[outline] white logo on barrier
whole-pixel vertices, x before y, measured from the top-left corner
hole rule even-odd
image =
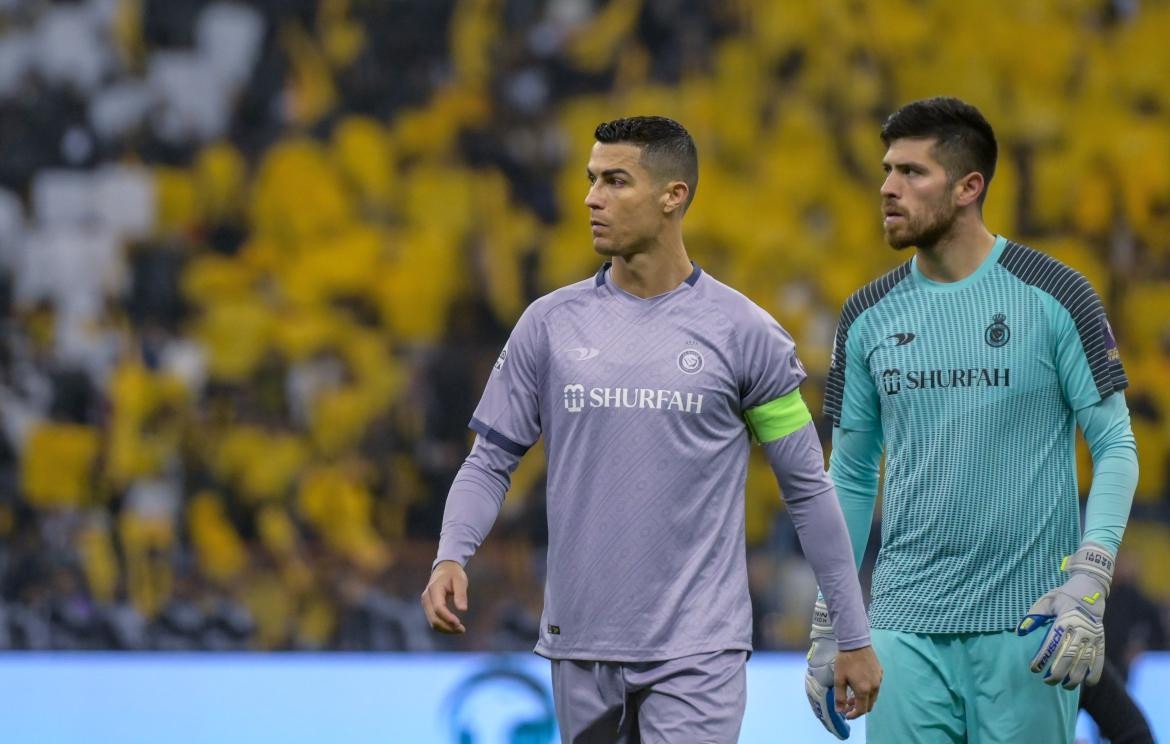
[[[564,386],[564,400],[566,409],[571,413],[576,413],[582,411],[584,407],[585,397],[585,387],[581,384],[569,384]]]

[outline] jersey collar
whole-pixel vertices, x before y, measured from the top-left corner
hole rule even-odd
[[[612,261],[605,261],[595,275],[595,287],[603,287],[606,283],[606,274],[612,266]],[[700,277],[702,270],[694,260],[690,261],[693,269],[692,273],[683,282],[692,287],[693,287]]]
[[[995,242],[989,254],[976,270],[963,279],[953,282],[937,282],[926,277],[919,268],[916,254],[911,260],[911,271],[916,284],[931,291],[946,292],[957,291],[977,282],[997,264],[1007,242],[1006,238],[1000,235],[996,235]]]

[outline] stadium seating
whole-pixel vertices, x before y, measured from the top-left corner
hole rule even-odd
[[[513,4],[468,1],[420,3],[405,20],[360,2],[89,2],[0,5],[0,415],[0,603],[23,610],[21,632],[0,633],[15,646],[54,645],[28,623],[60,626],[50,607],[81,600],[98,608],[68,641],[88,647],[195,648],[353,648],[371,642],[395,648],[526,648],[542,584],[543,460],[528,456],[482,559],[472,567],[481,580],[467,637],[448,641],[417,632],[422,619],[413,601],[429,569],[447,488],[470,442],[465,425],[491,363],[527,301],[597,270],[584,222],[585,163],[596,123],[627,114],[659,113],[683,120],[699,142],[702,175],[685,234],[694,259],[768,309],[793,333],[811,377],[804,396],[818,406],[839,306],[853,289],[906,258],[883,246],[878,216],[882,117],[903,101],[945,92],[982,107],[1001,135],[1001,159],[986,208],[989,225],[1078,267],[1104,295],[1128,371],[1143,475],[1124,549],[1142,557],[1139,587],[1167,608],[1170,596],[1165,566],[1170,515],[1170,108],[1169,3],[950,3],[904,0],[696,3],[671,16],[651,0]],[[765,462],[753,457],[746,497],[760,648],[802,646],[813,587]]]

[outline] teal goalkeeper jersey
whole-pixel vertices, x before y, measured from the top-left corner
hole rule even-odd
[[[1081,274],[1042,253],[999,237],[990,255],[972,275],[955,283],[936,283],[923,276],[912,260],[859,290],[845,304],[837,332],[826,392],[825,411],[836,427],[880,435],[885,446],[881,544],[872,582],[871,626],[908,632],[947,633],[998,631],[1013,628],[1033,601],[1062,582],[1060,559],[1076,550],[1080,534],[1075,455],[1076,412],[1128,386],[1117,348],[1098,295]]]

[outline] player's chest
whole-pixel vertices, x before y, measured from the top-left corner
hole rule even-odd
[[[935,298],[932,302],[874,316],[862,341],[868,370],[883,406],[929,406],[970,399],[1015,395],[1056,383],[1050,326],[1038,305],[1025,298],[970,299],[961,297]]]
[[[693,313],[676,307],[651,318],[627,318],[615,314],[564,318],[550,330],[550,360],[544,386],[546,404],[574,413],[595,409],[603,411],[667,412],[685,415],[712,415],[730,412],[739,399],[734,367],[734,352],[723,332],[706,328]]]

